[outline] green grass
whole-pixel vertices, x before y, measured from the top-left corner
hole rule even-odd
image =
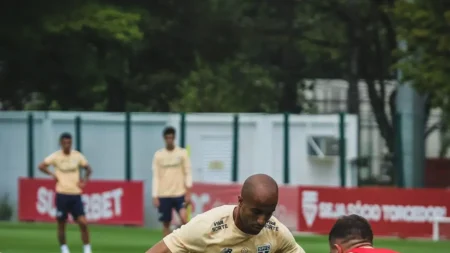
[[[0,223],[0,253],[58,253],[60,252],[56,239],[56,224],[26,223]],[[161,238],[161,232],[150,230],[144,228],[101,226],[90,226],[93,251],[95,253],[103,253],[144,252]],[[421,253],[425,252],[442,253],[450,253],[450,242],[437,242],[414,240],[386,239],[376,239],[376,246],[390,248],[398,251],[402,253]],[[297,240],[307,253],[328,253],[326,237],[320,236],[298,236]],[[72,253],[82,253],[82,246],[77,226],[69,224],[67,237],[69,247]]]

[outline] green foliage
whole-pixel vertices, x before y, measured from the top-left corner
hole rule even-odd
[[[11,220],[13,213],[13,209],[9,201],[9,197],[8,194],[4,194],[0,200],[0,221],[7,221]]]
[[[143,34],[139,27],[139,24],[141,20],[141,15],[138,13],[123,11],[117,7],[110,5],[101,4],[93,2],[88,2],[83,5],[75,9],[68,15],[55,15],[48,18],[45,23],[46,28],[50,33],[80,32],[86,29],[91,30],[95,35],[106,39],[110,39],[125,43],[130,43],[134,41],[138,41],[143,38]]]
[[[181,99],[172,104],[172,110],[176,111],[197,112],[250,112],[254,111],[263,112],[272,112],[276,111],[278,98],[274,81],[270,77],[269,73],[260,66],[251,63],[243,57],[237,57],[234,59],[212,66],[198,58],[196,64],[196,69],[191,72],[186,79],[183,80],[179,90],[182,95]]]
[[[407,48],[397,53],[404,59],[396,66],[404,72],[404,80],[408,80],[412,82],[417,89],[424,93],[429,94],[432,98],[434,105],[447,110],[450,109],[450,85],[447,84],[450,79],[450,56],[448,53],[450,50],[450,34],[447,32],[450,27],[450,4],[445,1],[428,1],[418,0],[416,1],[397,1],[394,10],[395,17],[398,24],[398,31],[399,37],[407,42]]]

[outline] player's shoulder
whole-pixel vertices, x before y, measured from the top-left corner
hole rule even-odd
[[[282,223],[274,216],[272,216],[267,222],[264,228],[265,232],[268,233],[274,234],[281,239],[285,238],[289,238],[292,237],[292,233],[291,232],[287,227],[287,226]]]
[[[199,231],[203,231],[206,233],[212,233],[217,232],[222,229],[227,228],[229,219],[232,219],[232,213],[235,206],[229,205],[226,205],[214,208],[213,208],[203,213],[199,214],[194,217],[189,221],[188,225],[194,226]]]
[[[268,221],[266,224],[265,228],[269,230],[275,231],[290,232],[286,225],[285,225],[281,222],[280,222],[278,218],[274,216],[272,216]]]
[[[82,153],[80,151],[73,149],[71,150],[71,154],[78,156],[82,155]]]
[[[165,148],[161,148],[161,149],[156,150],[154,154],[156,156],[164,154],[166,151],[166,149]]]
[[[175,149],[175,151],[181,154],[187,154],[187,149],[186,149],[182,147],[176,146]]]
[[[47,156],[50,158],[56,158],[62,156],[63,154],[62,150],[57,150],[53,152],[49,155]]]
[[[55,156],[60,155],[62,154],[62,150],[57,150],[53,152],[49,155],[51,156]]]

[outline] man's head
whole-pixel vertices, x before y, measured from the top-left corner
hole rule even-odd
[[[373,242],[373,233],[370,225],[368,221],[364,218],[355,214],[351,214],[353,215],[343,216],[338,219],[332,228],[329,234],[330,253],[343,253],[353,248],[357,247],[368,246],[372,246]]]
[[[256,235],[263,229],[266,223],[271,217],[276,208],[278,201],[278,186],[274,179],[267,175],[263,174],[255,174],[246,179],[241,190],[241,194],[238,198],[239,202],[239,217],[243,232]]]
[[[72,147],[72,137],[70,133],[62,133],[60,136],[60,145],[62,149],[65,153],[70,153],[70,151]]]
[[[172,127],[166,127],[163,132],[163,136],[165,141],[166,147],[168,149],[173,149],[175,145],[174,141],[175,139],[175,134],[176,132],[174,128]]]

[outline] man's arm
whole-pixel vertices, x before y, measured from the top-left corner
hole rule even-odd
[[[87,182],[89,180],[90,176],[92,173],[92,169],[87,160],[84,156],[85,155],[80,154],[81,157],[80,162],[80,166],[85,169],[85,174],[83,180],[85,182]]]
[[[43,159],[45,160],[41,162],[38,167],[40,171],[46,174],[51,176],[56,179],[56,175],[51,171],[48,168],[48,166],[52,165],[54,161],[54,156],[53,154]]]
[[[188,151],[185,151],[183,159],[183,170],[185,178],[185,185],[188,195],[190,192],[191,187],[192,189],[192,171],[190,158],[187,152]]]
[[[150,249],[145,252],[147,253],[172,253],[163,240],[161,240],[151,248]]]
[[[155,153],[153,158],[152,165],[152,198],[154,199],[158,197],[158,188],[159,178],[158,171],[159,173],[158,160],[157,153]]]

